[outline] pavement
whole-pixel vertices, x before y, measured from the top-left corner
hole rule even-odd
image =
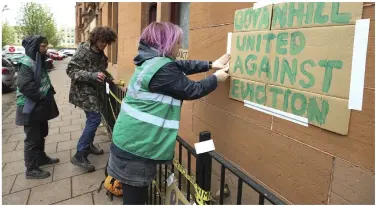
[[[3,96],[2,139],[2,204],[7,205],[11,204],[22,205],[28,204],[33,205],[60,204],[58,205],[104,205],[113,204],[122,205],[121,198],[114,197],[114,201],[110,201],[104,188],[98,193],[97,192],[101,182],[105,178],[104,171],[109,155],[110,140],[104,127],[100,127],[97,132],[94,143],[106,152],[100,156],[89,155],[89,159],[96,167],[96,171],[91,173],[86,173],[82,169],[71,164],[69,159],[75,154],[77,142],[81,134],[86,120],[84,112],[80,109],[75,107],[68,102],[68,96],[70,85],[70,80],[67,76],[65,71],[69,58],[62,61],[55,61],[55,69],[49,73],[53,85],[57,93],[55,96],[59,109],[60,113],[59,117],[49,122],[49,134],[46,138],[46,142],[45,149],[47,154],[52,157],[59,157],[60,163],[43,168],[51,173],[51,177],[40,180],[28,180],[25,178],[24,155],[23,151],[24,145],[23,140],[25,136],[23,128],[15,125],[15,112],[14,101],[15,92]],[[4,108],[4,101],[7,103]]]

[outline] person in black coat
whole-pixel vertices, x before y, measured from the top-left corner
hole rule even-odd
[[[26,56],[19,61],[21,62],[16,83],[17,87],[17,94],[16,125],[20,126],[24,126],[24,131],[26,135],[24,142],[24,157],[26,169],[26,179],[42,179],[50,176],[49,172],[41,170],[39,167],[45,165],[58,163],[60,159],[48,157],[45,152],[45,138],[48,134],[48,120],[55,118],[60,114],[54,98],[55,91],[52,85],[47,71],[45,62],[48,43],[47,39],[45,37],[38,35],[28,36],[23,40],[22,45],[25,48]]]

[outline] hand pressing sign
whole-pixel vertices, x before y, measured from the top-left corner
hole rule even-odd
[[[229,64],[228,62],[225,66],[224,64],[224,68],[216,71],[214,74],[217,78],[217,82],[224,82],[229,76],[228,72],[229,68]]]
[[[230,55],[228,54],[226,54],[224,55],[212,63],[212,69],[216,69],[217,70],[226,68],[228,63],[229,63],[230,57]]]

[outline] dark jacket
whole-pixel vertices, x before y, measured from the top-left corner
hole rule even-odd
[[[183,100],[191,100],[198,99],[209,94],[211,92],[215,90],[217,86],[217,81],[216,76],[212,75],[204,79],[197,82],[189,79],[186,75],[189,75],[209,71],[209,61],[184,60],[178,60],[166,64],[154,75],[149,83],[149,89],[151,92],[158,93],[170,96],[176,99]],[[154,57],[158,57],[158,51],[142,42],[141,41],[138,49],[139,53],[134,59],[135,65],[139,66],[145,61]]]
[[[46,95],[45,95],[39,91],[39,87],[35,85],[33,68],[21,63],[18,73],[17,81],[16,82],[17,88],[25,97],[30,99],[36,102],[36,105],[31,114],[27,115],[22,112],[24,105],[17,105],[16,114],[16,124],[20,126],[27,125],[36,122],[41,122],[49,120],[55,118],[59,115],[59,111],[56,102],[54,98],[55,90],[51,84],[50,87]],[[37,35],[34,36],[28,37],[23,40],[22,44],[25,49],[26,55],[35,61],[36,54],[39,50],[41,40],[45,37]],[[41,71],[44,75],[48,75],[45,63],[45,58],[42,54],[41,59]]]
[[[97,76],[98,72],[102,72],[109,76],[106,71],[108,63],[107,62],[108,59],[102,50],[99,54],[95,52],[90,48],[90,43],[81,43],[78,47],[76,52],[69,63],[66,71],[67,75],[71,78],[71,86],[69,94],[69,102],[82,109],[89,112],[100,112],[102,99],[102,94],[104,94],[105,84],[97,81]]]
[[[149,83],[149,90],[152,92],[167,95],[180,100],[191,100],[198,99],[209,94],[211,92],[215,90],[217,86],[217,79],[215,75],[211,75],[204,79],[196,82],[189,79],[186,75],[194,74],[208,71],[210,68],[210,62],[206,61],[184,60],[178,60],[166,64],[155,73]],[[151,160],[136,156],[120,149],[115,144],[111,144],[111,152],[118,158],[125,160],[135,160],[152,164],[162,163],[160,164],[171,163],[171,161],[165,161]],[[159,56],[158,51],[142,42],[141,41],[138,49],[139,53],[134,59],[134,62],[137,67],[147,60]]]

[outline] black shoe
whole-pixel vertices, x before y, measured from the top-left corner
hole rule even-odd
[[[71,163],[81,168],[85,169],[88,173],[95,171],[95,166],[90,163],[87,159],[83,153],[84,152],[77,152],[71,159]]]
[[[30,171],[26,171],[26,179],[44,179],[49,177],[50,175],[51,174],[47,171],[44,171],[38,168],[36,169],[34,169]]]
[[[43,160],[38,161],[37,166],[40,167],[46,165],[56,164],[60,162],[61,161],[57,158],[51,158],[47,156],[43,158]]]
[[[89,152],[96,155],[100,155],[104,154],[104,153],[103,149],[100,149],[94,146],[94,144],[91,144],[89,148]]]

